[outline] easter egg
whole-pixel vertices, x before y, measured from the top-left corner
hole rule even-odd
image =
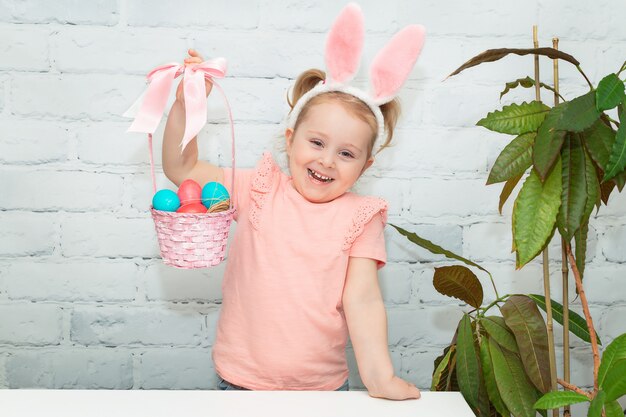
[[[192,203],[201,203],[201,197],[202,187],[195,181],[191,179],[185,179],[180,185],[177,194],[180,200],[181,205],[186,205]]]
[[[207,209],[203,204],[199,203],[188,203],[190,204],[183,205],[175,212],[179,213],[206,213]]]
[[[221,183],[217,182],[209,182],[202,188],[201,199],[202,197],[202,202],[207,208],[211,208],[212,206],[221,202],[229,199],[229,194],[225,187]]]
[[[160,190],[153,196],[152,203],[153,208],[157,210],[175,212],[180,206],[180,200],[178,196],[174,191],[167,189]]]

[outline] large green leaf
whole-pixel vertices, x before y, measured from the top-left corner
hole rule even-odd
[[[518,176],[511,178],[507,180],[501,192],[499,199],[499,213],[502,214],[502,209],[505,203],[517,184],[520,180],[522,178],[523,174],[518,175]]]
[[[469,315],[464,314],[458,325],[457,352],[457,359],[456,372],[460,390],[469,405],[475,409],[479,407],[479,362],[474,341],[470,317]]]
[[[545,394],[534,404],[534,408],[539,409],[553,409],[562,407],[566,405],[574,404],[589,401],[589,398],[585,395],[574,392],[568,391],[552,391]]]
[[[585,176],[587,196],[587,200],[584,211],[583,222],[588,221],[593,211],[594,206],[599,206],[601,199],[600,183],[597,175],[596,168],[589,153],[584,149],[585,161]]]
[[[480,366],[480,358],[479,361],[479,388],[478,403],[478,407],[475,411],[475,415],[479,417],[492,417],[492,408],[489,397],[485,383],[483,372]]]
[[[623,417],[624,413],[620,404],[616,401],[612,401],[608,402],[605,402],[605,405],[606,417]]]
[[[577,268],[578,268],[581,279],[582,280],[584,276],[585,261],[586,257],[587,244],[588,228],[589,224],[587,219],[575,233],[574,235],[575,245],[575,259]],[[590,336],[589,339],[590,342]]]
[[[604,171],[608,162],[612,147],[615,140],[615,131],[601,120],[597,120],[591,127],[583,132],[583,137],[585,145],[591,156],[598,166]]]
[[[519,86],[526,88],[535,88],[535,80],[528,76],[524,77],[526,78],[521,78],[511,82],[506,83],[505,89],[500,94],[500,99],[509,91]],[[566,100],[552,87],[540,81],[540,87],[546,88],[548,90],[559,95],[560,98],[564,101]]]
[[[552,108],[539,128],[533,146],[532,156],[534,168],[543,182],[550,172],[556,161],[559,156],[566,132],[565,130],[555,129],[565,109],[564,103]]]
[[[518,269],[533,259],[546,245],[553,232],[557,214],[561,203],[561,163],[558,159],[555,168],[542,185],[536,171],[532,169],[514,203],[513,233],[516,252],[516,268]]]
[[[618,113],[620,121],[620,125],[617,131],[615,141],[613,145],[602,183],[614,177],[622,172],[626,166],[626,103],[621,103],[619,107],[619,111]]]
[[[456,361],[456,343],[445,347],[443,354],[435,359],[434,364],[435,371],[433,373],[433,380],[431,386],[431,391],[459,391],[455,373]],[[445,365],[440,365],[445,361]],[[441,374],[437,374],[438,370]]]
[[[587,240],[589,224],[589,220],[595,206],[600,206],[601,198],[601,189],[595,167],[588,152],[585,149],[585,177],[587,198],[580,227],[574,232],[575,246],[575,254],[576,264],[582,280],[584,276],[584,272],[587,246]]]
[[[592,400],[589,406],[587,417],[600,417],[601,415],[604,404],[606,398],[606,394],[603,390],[599,390],[596,395]]]
[[[596,92],[593,90],[583,95],[575,98],[568,102],[562,103],[565,108],[555,127],[558,130],[564,130],[572,132],[580,132],[590,127],[593,123],[599,119],[600,113],[596,107]]]
[[[579,67],[580,63],[573,56],[553,48],[545,47],[533,48],[528,49],[516,48],[507,48],[489,49],[475,56],[466,62],[449,75],[447,78],[457,74],[468,68],[487,62],[493,62],[503,58],[510,54],[514,54],[522,56],[530,54],[547,56],[553,59],[561,59],[571,63],[577,67]]]
[[[626,394],[626,359],[620,359],[622,360],[615,361],[609,370],[608,370],[602,387],[606,393],[606,401],[614,401]]]
[[[483,297],[483,289],[481,283],[473,272],[466,267],[461,265],[454,265],[435,268],[433,283],[436,290],[440,293],[444,295],[460,299],[473,307],[478,308],[482,305]]]
[[[603,202],[604,202],[606,206],[611,193],[616,186],[616,184],[612,181],[608,182],[601,183],[601,197]]]
[[[530,132],[521,135],[512,140],[502,151],[494,163],[490,173],[486,184],[489,185],[495,183],[506,181],[522,174],[532,165],[532,147],[536,136],[536,132]]]
[[[543,393],[550,391],[551,383],[547,328],[534,300],[524,295],[514,295],[509,298],[500,309],[506,324],[512,331],[519,347],[520,354],[525,371],[537,389]]]
[[[583,219],[587,200],[587,189],[586,166],[585,156],[583,146],[577,134],[568,132],[566,135],[561,151],[562,171],[562,183],[561,202],[557,217],[557,226],[562,237],[569,243],[576,231],[580,226]],[[595,197],[591,207],[592,209],[595,202]]]
[[[456,352],[456,345],[453,346],[455,350],[450,360],[450,364],[448,366],[447,374],[445,380],[445,391],[460,391],[458,384],[458,380],[456,374],[456,359],[457,361]]]
[[[609,74],[600,81],[596,90],[596,104],[598,112],[614,108],[626,98],[624,82],[615,74]]]
[[[603,353],[602,358],[598,372],[598,383],[600,387],[608,388],[608,386],[605,387],[605,379],[608,373],[618,362],[626,360],[626,334],[622,334],[614,339],[606,348]]]
[[[611,179],[611,181],[615,181],[616,185],[617,185],[619,192],[621,192],[626,184],[626,170],[625,170]]]
[[[533,407],[538,398],[537,392],[532,385],[524,371],[521,361],[517,355],[501,348],[493,339],[489,338],[488,340],[490,356],[491,356],[494,374],[499,393],[505,405],[515,417],[535,417],[536,413]]]
[[[400,233],[406,237],[410,241],[434,254],[440,254],[445,256],[451,259],[455,259],[463,262],[469,265],[474,266],[488,273],[490,272],[479,265],[473,262],[439,246],[423,238],[412,232],[410,232],[400,227],[393,224],[389,224],[393,227]]]
[[[590,335],[585,319],[577,313],[575,311],[569,310],[569,326],[570,332],[589,343],[591,342]],[[563,326],[564,321],[563,305],[551,299],[552,313],[553,319]],[[542,310],[547,311],[545,296],[538,294],[527,294]],[[596,337],[598,344],[602,344],[598,335],[596,333]]]
[[[548,113],[550,108],[541,102],[537,101],[533,101],[529,103],[525,102],[521,104],[513,103],[493,112],[488,113],[486,117],[478,121],[475,125],[482,126],[493,131],[509,134],[519,135],[537,130]]]
[[[514,353],[519,353],[519,349],[517,343],[513,334],[506,324],[503,318],[498,316],[487,316],[480,319],[480,323],[487,332],[491,338],[493,338],[500,346],[505,348]]]
[[[448,345],[447,351],[436,365],[432,377],[431,387],[430,390],[433,391],[437,391],[437,388],[441,382],[444,377],[444,372],[446,372],[448,368],[450,362],[450,358],[452,355],[453,351]]]
[[[493,371],[493,367],[488,344],[488,337],[483,336],[479,344],[480,360],[482,367],[483,375],[487,392],[489,399],[498,413],[504,416],[509,416],[510,413],[503,401],[498,390],[498,389]]]

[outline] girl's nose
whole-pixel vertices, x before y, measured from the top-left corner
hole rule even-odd
[[[320,156],[319,161],[320,165],[331,168],[334,167],[335,162],[334,161],[334,156],[329,153],[322,156]]]

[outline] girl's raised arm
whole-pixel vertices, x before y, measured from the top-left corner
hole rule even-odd
[[[176,99],[169,113],[164,133],[162,152],[162,162],[164,173],[177,187],[186,179],[193,179],[202,186],[208,182],[213,181],[223,183],[224,176],[222,168],[198,159],[197,135],[188,143],[183,153],[180,152],[180,144],[184,134],[185,126],[185,111],[183,89],[182,79],[177,88]],[[185,59],[185,63],[200,63],[204,60],[195,50],[190,49],[189,54],[192,58]],[[212,88],[211,82],[207,80],[207,96]]]

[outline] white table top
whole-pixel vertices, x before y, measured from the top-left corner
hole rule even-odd
[[[109,417],[159,417],[163,416],[190,417],[227,417],[271,416],[276,417],[374,417],[474,417],[473,413],[459,392],[422,392],[422,397],[418,400],[395,401],[370,397],[366,391],[231,391],[209,390],[83,390],[5,389],[0,391],[0,414],[4,417],[36,416],[41,417],[90,417],[94,416]]]

